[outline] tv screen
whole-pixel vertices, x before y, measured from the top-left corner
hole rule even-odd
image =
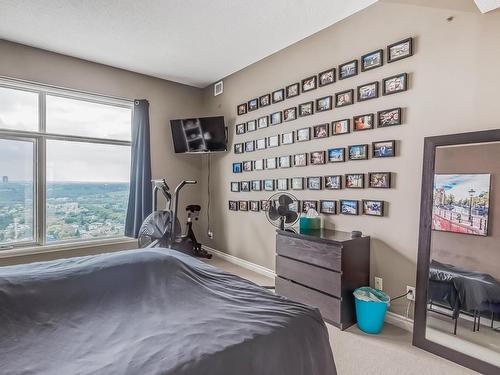
[[[171,127],[175,153],[193,153],[208,152],[227,151],[227,143],[226,128],[223,115],[215,117],[193,118],[171,120]]]

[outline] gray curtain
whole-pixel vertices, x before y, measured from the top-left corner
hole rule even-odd
[[[129,237],[137,238],[141,224],[144,220],[152,211],[152,195],[151,172],[150,139],[149,110],[149,102],[146,100],[135,100],[132,123],[132,144],[131,169],[130,190],[127,214],[125,226],[125,235]]]

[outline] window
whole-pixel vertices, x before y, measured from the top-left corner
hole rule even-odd
[[[22,84],[0,79],[0,246],[19,246],[52,244],[63,241],[79,241],[123,236],[128,198],[130,169],[132,102],[61,90]]]

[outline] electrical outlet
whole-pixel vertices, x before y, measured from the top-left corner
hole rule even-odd
[[[209,229],[207,234],[210,239],[213,239],[214,237],[214,235],[212,231],[210,230]]]
[[[406,296],[408,300],[410,300],[415,301],[416,291],[415,287],[409,286],[407,286],[406,289],[408,294]]]
[[[380,277],[376,277],[374,278],[375,282],[375,289],[381,290],[382,292],[383,288],[383,279]]]

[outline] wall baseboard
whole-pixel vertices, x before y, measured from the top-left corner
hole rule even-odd
[[[211,248],[207,246],[203,245],[204,248],[215,256],[215,257],[220,258],[249,270],[253,271],[257,273],[274,279],[276,275],[274,271],[262,266],[242,259],[215,249]]]
[[[237,257],[212,248],[204,245],[203,247],[210,252],[216,257],[237,265],[265,276],[272,278],[276,276],[274,271],[265,267],[256,264],[242,259]],[[393,325],[407,331],[412,332],[413,330],[413,320],[392,312],[387,311],[385,318],[385,322]]]

